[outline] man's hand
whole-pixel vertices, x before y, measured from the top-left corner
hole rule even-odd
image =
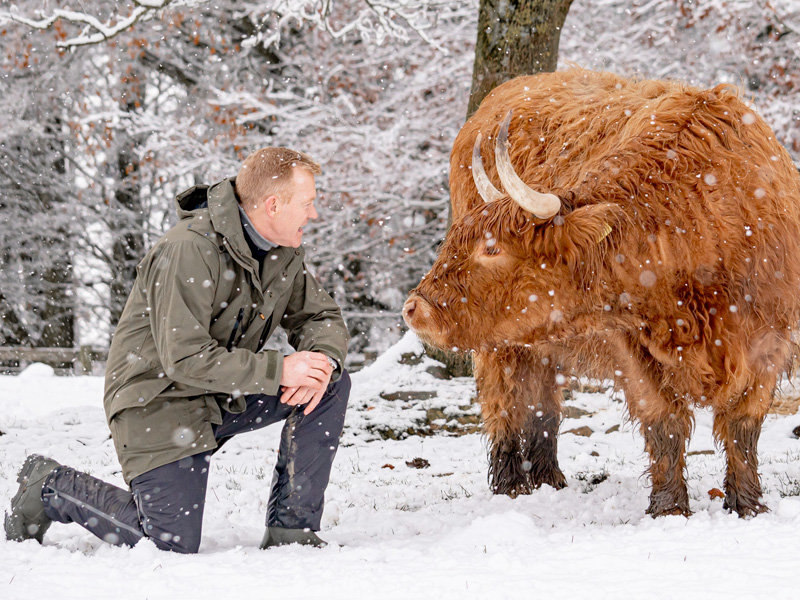
[[[293,406],[307,404],[303,414],[309,415],[319,403],[328,386],[333,369],[328,360],[326,355],[321,353],[304,351],[284,357],[283,372],[280,383],[284,388],[279,402]]]
[[[306,415],[310,414],[318,405],[327,389],[325,388],[318,390],[306,387],[298,388],[285,388],[280,400],[281,403],[288,404],[292,406],[307,404],[303,412]]]

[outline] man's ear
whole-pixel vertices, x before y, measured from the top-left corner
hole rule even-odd
[[[270,217],[274,217],[278,215],[281,210],[281,206],[278,197],[273,195],[267,197],[264,201],[264,208]]]
[[[572,268],[582,263],[590,262],[590,258],[599,255],[606,246],[608,241],[616,235],[623,220],[623,212],[620,206],[616,204],[606,203],[579,207],[562,217],[558,216],[553,219],[553,250],[556,256],[561,258]]]

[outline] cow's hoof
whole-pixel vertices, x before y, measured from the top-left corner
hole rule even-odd
[[[548,485],[557,490],[559,490],[567,487],[567,482],[563,472],[557,468],[556,469],[545,474],[531,474],[532,483],[534,488],[538,488],[544,485]]]
[[[726,495],[726,499],[723,504],[723,508],[731,512],[735,512],[742,518],[753,517],[766,512],[769,512],[769,508],[760,502],[756,501],[751,503],[737,502],[729,502],[729,496]]]
[[[686,506],[682,506],[678,503],[674,503],[669,505],[661,505],[651,500],[650,506],[647,508],[646,513],[650,515],[654,518],[665,516],[676,516],[681,515],[685,517],[688,517],[692,515],[692,511]]]
[[[521,495],[530,495],[533,490],[527,482],[512,482],[507,481],[503,482],[496,482],[492,484],[491,489],[494,495],[506,495],[513,499]]]
[[[659,517],[666,516],[679,516],[690,517],[693,513],[688,509],[682,509],[678,507],[673,507],[675,508],[657,511],[653,509],[649,508],[646,510],[646,514],[650,514],[654,519]]]

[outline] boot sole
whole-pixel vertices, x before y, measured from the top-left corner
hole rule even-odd
[[[35,539],[42,544],[43,537],[52,522],[45,516],[46,521],[43,523],[33,523],[39,526],[33,535],[17,532],[11,523],[14,516],[14,507],[29,489],[27,483],[38,462],[50,459],[41,455],[30,455],[26,459],[19,471],[16,480],[20,487],[11,501],[11,512],[6,511],[4,517],[4,528],[7,539],[17,541],[23,541],[27,539]]]

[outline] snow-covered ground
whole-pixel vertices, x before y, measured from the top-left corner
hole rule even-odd
[[[723,511],[721,499],[709,497],[709,490],[722,487],[724,460],[713,448],[710,414],[699,412],[688,461],[688,478],[694,516],[652,519],[644,514],[648,499],[643,442],[625,418],[622,401],[609,391],[575,392],[569,404],[575,417],[564,420],[558,454],[570,487],[559,492],[547,487],[515,500],[488,492],[485,442],[477,432],[454,437],[455,418],[476,412],[466,407],[475,389],[471,380],[438,380],[428,372],[435,363],[419,355],[419,342],[409,334],[371,366],[355,374],[348,424],[328,489],[322,536],[332,543],[325,549],[290,547],[258,551],[280,426],[238,437],[213,458],[200,555],[188,556],[161,552],[146,540],[132,549],[108,546],[76,525],[53,524],[43,544],[0,541],[0,599],[35,597],[141,599],[300,598],[351,599],[358,598],[673,598],[798,598],[800,587],[800,442],[791,431],[800,424],[800,415],[768,416],[760,444],[761,471],[769,513],[746,521]],[[27,453],[41,453],[119,485],[123,484],[102,411],[102,378],[94,377],[55,378],[47,367],[36,364],[17,377],[0,377],[0,503],[6,507],[16,489],[15,474]],[[434,424],[443,428],[436,436],[383,440],[378,431],[420,429],[424,414],[445,415]],[[405,464],[418,457],[431,464],[421,470]],[[568,432],[585,426],[594,432],[589,436]]]

